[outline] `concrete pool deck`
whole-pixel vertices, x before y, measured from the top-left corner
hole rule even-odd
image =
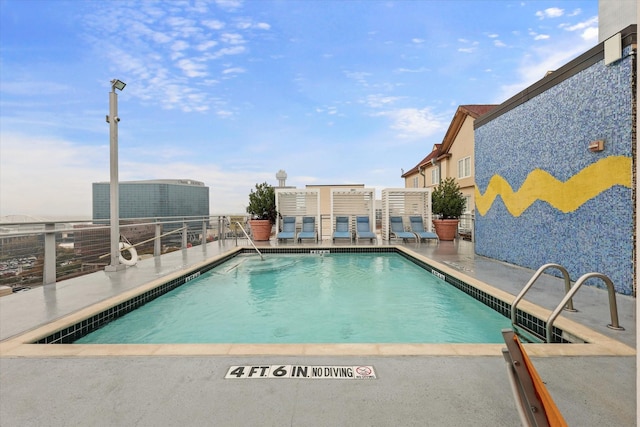
[[[184,270],[235,248],[235,240],[185,250],[139,262],[137,266],[117,273],[98,273],[0,298],[0,425],[21,425],[319,425],[520,425],[499,345],[408,346],[404,345],[353,346],[311,345],[263,346],[234,347],[230,345],[195,345],[91,346],[22,344],[23,334],[76,314],[97,303],[104,303]],[[612,331],[605,326],[610,322],[607,294],[602,290],[584,286],[573,299],[578,313],[562,313],[557,322],[574,322],[609,340],[602,346],[587,344],[527,345],[527,351],[569,425],[627,426],[636,424],[636,298],[617,296],[619,320],[625,331]],[[515,296],[535,272],[476,256],[469,241],[399,245],[499,290]],[[231,365],[374,365],[378,379],[370,381],[356,380],[261,379],[224,380],[224,376]],[[563,281],[544,275],[524,299],[548,311],[553,310],[564,294]],[[298,245],[269,242],[269,246],[294,247]],[[327,240],[318,245],[333,246]]]

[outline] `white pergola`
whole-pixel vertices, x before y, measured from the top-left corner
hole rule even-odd
[[[319,190],[315,189],[275,188],[276,202],[276,209],[279,214],[278,221],[278,230],[280,230],[282,225],[282,217],[287,216],[291,216],[296,217],[296,232],[301,230],[302,226],[302,216],[311,216],[315,217],[316,230],[319,236],[321,231],[319,228],[321,223],[320,204],[320,195]]]
[[[371,231],[375,232],[375,226],[376,222],[375,215],[375,189],[371,188],[340,188],[331,190],[331,234],[335,228],[335,216],[349,216],[350,230],[355,232],[355,222],[357,216],[368,216],[372,229]]]
[[[391,188],[382,190],[382,238],[385,242],[390,239],[390,216],[401,216],[406,227],[410,225],[409,216],[421,216],[424,224],[425,230],[433,231],[431,205],[431,195],[429,189],[425,188]]]

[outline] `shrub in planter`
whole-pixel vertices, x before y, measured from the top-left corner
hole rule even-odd
[[[440,218],[432,220],[436,231],[440,240],[453,240],[456,234],[459,221],[459,217],[463,214],[466,202],[465,198],[461,192],[459,185],[454,178],[449,177],[442,181],[434,190],[432,194],[432,213]]]
[[[276,221],[277,217],[275,198],[275,191],[272,186],[265,182],[260,184],[256,184],[255,189],[252,189],[249,195],[249,203],[246,209],[247,213],[251,215],[250,225],[252,230],[254,240],[260,241],[269,240],[271,232],[272,226]]]

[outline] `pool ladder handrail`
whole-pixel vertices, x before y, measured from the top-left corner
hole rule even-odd
[[[599,278],[603,280],[608,289],[609,305],[610,309],[611,323],[606,325],[608,328],[620,331],[625,329],[619,325],[616,297],[615,294],[615,289],[612,280],[607,276],[601,273],[595,272],[585,274],[578,279],[573,286],[560,303],[547,319],[546,328],[546,337],[547,343],[551,343],[552,339],[553,323],[561,311],[563,306],[567,303],[588,278]]]
[[[516,306],[533,285],[543,272],[550,268],[557,268],[563,275],[565,286],[565,295],[569,293],[571,286],[570,278],[567,270],[561,265],[553,263],[549,263],[540,267],[514,300],[511,309],[511,320],[513,327],[517,326],[517,322],[516,313],[517,313]],[[578,311],[573,307],[573,302],[570,297],[565,308],[568,311],[574,312]]]
[[[256,246],[251,238],[246,231],[242,225],[239,221],[236,221],[236,223],[244,233],[248,240],[259,255],[262,261],[264,258],[262,254]]]
[[[578,279],[572,288],[569,275],[566,269],[559,264],[549,263],[540,267],[514,300],[511,309],[511,319],[513,328],[517,326],[516,306],[544,271],[550,268],[557,268],[562,272],[565,284],[565,295],[560,303],[547,319],[545,331],[547,343],[552,343],[553,324],[558,315],[563,309],[572,312],[579,311],[573,307],[572,297],[587,279],[592,278],[599,278],[603,280],[608,289],[611,323],[607,325],[610,329],[617,330],[625,330],[619,325],[615,289],[613,283],[609,277],[601,273],[594,272],[585,274]]]

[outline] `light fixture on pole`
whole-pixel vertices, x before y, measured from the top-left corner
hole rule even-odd
[[[105,118],[110,127],[110,229],[110,249],[111,259],[110,263],[104,270],[109,272],[122,270],[127,267],[119,261],[120,251],[119,245],[120,241],[119,218],[119,190],[118,167],[118,123],[120,119],[117,112],[117,96],[116,89],[122,91],[127,84],[117,79],[111,80],[111,91],[109,94],[109,115]]]

